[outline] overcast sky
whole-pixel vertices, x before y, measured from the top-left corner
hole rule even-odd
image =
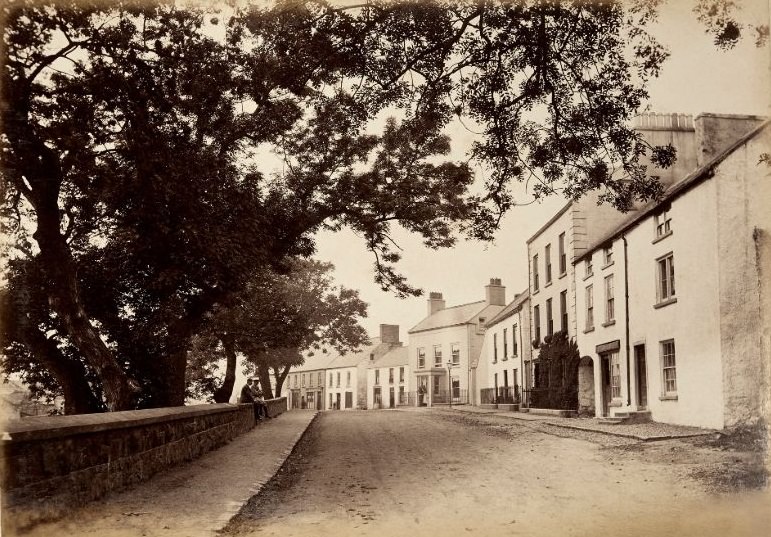
[[[732,51],[720,52],[691,12],[693,0],[671,0],[662,9],[654,33],[670,50],[671,56],[664,65],[660,77],[649,86],[651,111],[669,113],[678,112],[696,115],[703,112],[769,115],[769,47],[757,48],[747,39]],[[526,240],[567,202],[561,198],[552,198],[540,204],[518,207],[508,214],[493,244],[462,241],[454,249],[433,251],[424,247],[417,236],[397,233],[396,238],[404,253],[399,268],[412,285],[422,288],[427,296],[428,291],[441,291],[449,306],[484,299],[484,286],[492,276],[502,278],[508,300],[527,287]],[[426,297],[400,299],[383,291],[373,282],[372,255],[366,250],[362,240],[349,231],[319,235],[317,258],[335,263],[338,283],[360,290],[363,299],[370,304],[369,317],[362,322],[372,335],[376,335],[379,323],[400,324],[402,341],[407,341],[407,331],[426,315]],[[744,0],[744,17],[768,23],[768,0]],[[454,153],[461,159],[473,135],[459,127],[451,133]],[[527,201],[526,194],[520,193],[520,200]]]

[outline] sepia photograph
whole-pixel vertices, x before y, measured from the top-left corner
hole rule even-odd
[[[771,61],[770,0],[2,0],[0,12],[0,536],[18,537],[294,537],[343,536],[762,537],[771,529]]]

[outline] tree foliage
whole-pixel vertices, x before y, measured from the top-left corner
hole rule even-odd
[[[6,11],[2,65],[2,138],[5,232],[13,237],[15,263],[8,286],[17,314],[37,321],[23,324],[3,343],[24,347],[13,357],[33,356],[34,327],[58,350],[44,359],[77,364],[72,370],[35,362],[53,383],[86,382],[110,410],[184,403],[188,350],[213,312],[247,301],[253,274],[289,270],[287,259],[311,256],[317,231],[349,227],[361,235],[375,258],[375,280],[402,296],[419,294],[394,267],[400,256],[390,237],[395,224],[422,236],[428,247],[450,247],[461,232],[480,239],[491,239],[503,213],[515,204],[509,185],[527,181],[537,198],[558,192],[574,198],[594,189],[621,210],[662,190],[638,161],[644,153],[664,167],[675,157],[671,147],[652,148],[628,125],[646,96],[645,81],[656,74],[667,53],[644,30],[656,10],[644,1],[627,8],[616,2],[374,2],[340,9],[318,1],[281,1],[264,7],[248,6],[217,14],[208,8],[181,8],[174,2],[109,4],[20,2]],[[453,121],[468,121],[482,130],[467,162],[451,161],[445,128]],[[487,170],[483,186],[474,185],[472,161]]]
[[[559,331],[550,336],[545,337],[540,347],[535,369],[535,386],[532,391],[531,404],[536,407],[543,408],[578,410],[578,369],[580,357],[577,345],[574,339],[569,338],[566,331]]]

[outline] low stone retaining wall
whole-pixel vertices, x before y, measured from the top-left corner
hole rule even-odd
[[[577,417],[578,413],[574,410],[553,409],[537,408],[532,408],[532,407],[527,410],[532,414],[543,415],[555,416],[560,417]]]
[[[192,406],[67,416],[32,417],[7,422],[3,428],[0,455],[0,484],[2,488],[2,524],[4,533],[22,529],[39,521],[58,518],[68,510],[104,496],[110,492],[146,480],[156,473],[179,463],[191,460],[221,446],[255,426],[253,405],[205,404]],[[286,410],[286,397],[267,401],[269,415],[274,417]]]

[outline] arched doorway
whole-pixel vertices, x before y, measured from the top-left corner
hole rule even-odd
[[[579,416],[585,416],[587,417],[595,415],[595,393],[594,380],[593,359],[589,356],[585,356],[580,359],[578,370],[578,406]]]

